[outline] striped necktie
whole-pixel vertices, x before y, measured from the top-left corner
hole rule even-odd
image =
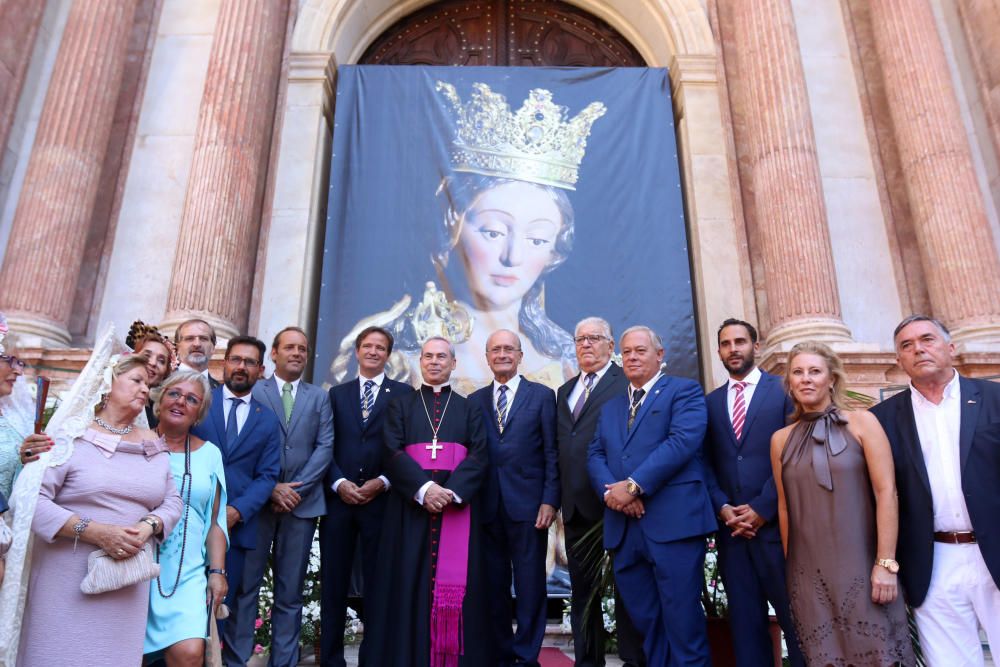
[[[499,395],[497,401],[497,416],[498,428],[501,433],[503,433],[507,417],[508,401],[506,391],[507,393],[508,388],[505,384],[501,384],[498,389]]]
[[[628,431],[632,428],[636,414],[641,404],[642,398],[645,393],[645,389],[639,389],[632,392],[632,397],[627,426]]]
[[[748,383],[741,381],[733,385],[735,392],[733,404],[732,421],[733,430],[737,441],[741,439],[746,417],[746,406],[744,392]]]
[[[363,391],[362,402],[362,418],[364,423],[366,424],[370,415],[374,399],[373,389],[375,382],[369,379],[365,381]]]

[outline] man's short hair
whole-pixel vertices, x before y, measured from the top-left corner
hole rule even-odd
[[[297,326],[287,326],[279,331],[275,336],[272,343],[272,349],[277,349],[280,344],[280,339],[283,334],[290,331],[299,333],[306,338],[307,344],[307,350],[309,347],[309,337],[303,329]]]
[[[574,328],[574,338],[578,333],[580,328],[589,325],[593,325],[602,329],[603,335],[613,342],[614,339],[610,324],[605,319],[595,316],[589,316],[579,321]]]
[[[660,351],[664,349],[661,338],[652,328],[644,325],[636,325],[626,329],[622,334],[619,343],[620,348],[624,339],[628,334],[638,332],[644,332],[648,334],[655,351]]]
[[[426,344],[432,341],[442,341],[447,344],[452,358],[456,358],[456,351],[453,343],[448,339],[442,336],[431,336],[424,341],[421,345],[421,355],[423,349]]]
[[[199,318],[193,318],[184,321],[175,329],[174,338],[175,345],[180,342],[181,332],[187,326],[194,324],[203,324],[209,329],[211,341],[214,347],[217,343],[217,336],[213,326],[204,320]]]
[[[391,353],[394,345],[394,338],[392,335],[386,328],[378,326],[368,326],[359,333],[355,339],[355,351],[359,350],[365,338],[371,334],[376,333],[383,335],[388,340],[388,353]]]
[[[940,332],[946,342],[951,342],[951,336],[950,332],[941,321],[935,318],[921,314],[913,314],[903,319],[896,327],[893,333],[893,338],[894,344],[897,337],[902,330],[911,323],[924,321],[932,323]]]
[[[228,358],[233,347],[237,345],[250,345],[255,347],[258,349],[260,356],[259,361],[263,362],[265,358],[266,346],[260,339],[250,336],[245,336],[241,335],[230,338],[227,344],[225,357]]]
[[[727,326],[741,326],[745,328],[749,334],[752,343],[758,343],[758,333],[755,327],[748,322],[735,318],[727,318],[719,327],[717,331],[717,346],[721,340],[721,333]]]

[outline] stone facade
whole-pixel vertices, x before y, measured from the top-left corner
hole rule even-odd
[[[914,310],[929,311],[955,329],[961,367],[972,375],[1000,374],[1000,49],[995,48],[1000,17],[995,2],[924,0],[765,0],[749,3],[714,0],[581,0],[572,4],[607,22],[631,42],[650,66],[670,68],[690,239],[704,383],[712,387],[725,377],[715,354],[715,328],[730,315],[758,322],[768,339],[763,363],[780,371],[786,350],[799,339],[826,339],[843,354],[856,387],[871,394],[902,379],[892,351],[891,328]],[[48,0],[43,11],[0,10],[0,258],[0,305],[21,337],[25,356],[68,372],[81,364],[98,323],[114,321],[121,331],[136,317],[170,326],[191,311],[216,324],[223,336],[246,330],[268,341],[285,324],[315,325],[336,67],[358,60],[377,35],[428,0]],[[101,210],[99,183],[117,183],[118,193]]]

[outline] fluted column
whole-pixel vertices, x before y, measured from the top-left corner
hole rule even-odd
[[[193,162],[171,281],[164,326],[169,329],[193,314],[212,322],[222,337],[231,337],[246,326],[255,269],[262,202],[265,187],[288,9],[287,0],[223,0],[215,32],[198,124]]]
[[[767,339],[769,346],[806,337],[831,341],[850,341],[850,332],[843,323],[808,98],[792,12],[789,0],[755,0],[731,3],[734,35],[742,77],[730,85],[739,86],[745,105],[746,126],[740,136],[750,163],[756,225],[766,286],[767,311],[770,324]]]
[[[137,0],[76,0],[70,9],[19,199],[0,277],[0,310],[6,311],[12,328],[31,343],[66,346],[70,341],[68,323],[90,220],[109,139]]]
[[[971,152],[961,119],[961,112],[932,10],[927,0],[880,0],[871,4],[872,29],[884,76],[885,87],[924,268],[933,313],[952,327],[956,340],[1000,341],[1000,264],[972,162]]]
[[[958,5],[962,24],[971,53],[986,115],[989,124],[994,150],[1000,159],[1000,0],[959,0]]]
[[[15,112],[34,44],[45,6],[44,2],[35,1],[31,2],[0,2],[0,158],[4,154],[10,129],[13,123]]]

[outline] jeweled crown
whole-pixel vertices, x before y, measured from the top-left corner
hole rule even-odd
[[[593,123],[607,112],[602,102],[592,102],[575,117],[568,121],[568,108],[553,103],[551,91],[533,88],[519,111],[512,113],[504,95],[493,92],[486,83],[474,83],[470,99],[463,105],[453,85],[439,80],[436,88],[450,101],[456,116],[456,131],[451,158],[454,171],[510,178],[572,190],[578,179],[578,169],[586,150],[586,143]]]

